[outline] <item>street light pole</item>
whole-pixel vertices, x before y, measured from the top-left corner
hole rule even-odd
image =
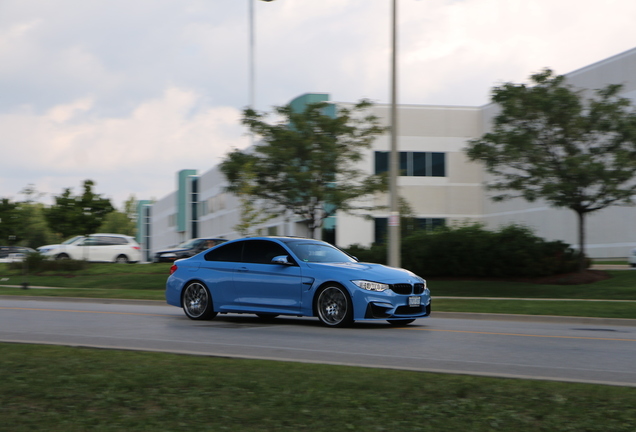
[[[255,86],[254,61],[255,54],[254,41],[254,35],[255,31],[254,26],[254,0],[248,0],[249,6],[249,78],[249,107],[254,109],[254,90]]]
[[[249,107],[253,109],[255,108],[255,38],[254,9],[254,4],[256,0],[248,0],[249,8]],[[262,0],[260,1],[270,2],[274,0]]]
[[[391,26],[392,38],[391,71],[391,112],[390,116],[391,126],[391,147],[389,163],[389,190],[390,212],[388,220],[389,247],[388,250],[388,265],[395,267],[401,267],[400,242],[400,218],[398,200],[398,187],[397,183],[399,164],[399,156],[397,148],[398,127],[397,102],[397,0],[392,0],[392,22]]]

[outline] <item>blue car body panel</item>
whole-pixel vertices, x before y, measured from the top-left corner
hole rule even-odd
[[[193,281],[203,282],[210,292],[215,313],[262,313],[304,316],[314,316],[314,299],[318,290],[326,284],[338,284],[346,288],[353,304],[353,320],[375,320],[408,319],[424,317],[430,315],[430,292],[426,286],[426,281],[409,271],[378,264],[356,262],[353,258],[346,262],[314,262],[296,255],[290,243],[300,241],[327,244],[318,240],[269,237],[234,240],[215,247],[217,251],[234,242],[250,240],[266,240],[278,243],[287,253],[290,264],[213,261],[206,261],[207,251],[193,257],[175,261],[176,271],[168,278],[166,286],[166,299],[168,304],[182,307],[182,289]],[[353,280],[363,280],[387,284],[393,288],[382,291],[369,291],[354,284]],[[410,307],[410,301],[420,305]]]

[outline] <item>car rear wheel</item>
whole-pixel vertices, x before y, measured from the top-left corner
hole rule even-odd
[[[117,257],[115,260],[116,263],[121,264],[125,264],[129,262],[129,260],[127,256],[122,254],[122,255],[117,256]]]
[[[316,309],[319,320],[325,325],[333,327],[344,327],[353,324],[353,310],[351,301],[348,294],[345,289],[339,286],[328,286],[319,291],[316,302]]]
[[[415,319],[398,319],[396,320],[387,320],[391,325],[396,326],[405,326],[415,321]]]
[[[197,320],[208,320],[214,318],[217,314],[213,309],[213,305],[212,298],[209,291],[205,285],[199,282],[193,282],[184,287],[182,302],[184,312],[190,319]]]

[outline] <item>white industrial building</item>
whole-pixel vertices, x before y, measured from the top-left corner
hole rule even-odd
[[[540,201],[529,203],[520,199],[496,203],[490,200],[483,186],[487,175],[480,164],[468,161],[464,151],[468,140],[481,136],[487,131],[497,111],[496,104],[479,107],[402,105],[398,107],[398,145],[403,173],[398,179],[399,195],[407,200],[421,225],[431,227],[439,225],[479,221],[492,228],[514,223],[530,226],[539,237],[578,245],[576,213],[568,209],[555,209]],[[155,202],[140,201],[139,237],[148,257],[155,251],[195,237],[211,236],[231,239],[241,237],[234,227],[240,219],[241,206],[237,197],[224,191],[226,182],[216,166],[200,174],[196,170],[185,169],[177,173],[177,189]],[[591,214],[587,219],[587,254],[593,258],[624,257],[636,246],[636,207],[611,207]],[[610,84],[623,84],[623,96],[636,101],[636,48],[565,75],[569,84],[582,89],[598,89]],[[372,220],[341,213],[327,221],[322,237],[344,248],[353,244],[367,245],[385,238],[388,210],[375,212]],[[254,229],[254,234],[307,236],[304,225],[292,215],[283,214]],[[360,166],[370,173],[386,170],[391,137],[387,134],[377,138]],[[291,102],[299,107],[307,103],[329,100],[328,94],[305,94]],[[388,125],[390,105],[375,105],[371,110]],[[384,195],[373,198],[378,205],[388,205],[388,197]],[[334,102],[335,107],[346,104]]]

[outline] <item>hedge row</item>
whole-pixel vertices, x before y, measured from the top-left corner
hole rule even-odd
[[[424,277],[441,276],[464,277],[535,277],[574,272],[578,267],[578,253],[567,244],[560,241],[547,241],[534,235],[529,228],[517,225],[506,226],[497,231],[487,231],[480,224],[453,228],[445,227],[432,231],[420,231],[403,239],[401,247],[402,266]],[[346,250],[361,261],[386,263],[387,252],[386,245],[375,245],[369,248],[354,245]]]
[[[63,272],[83,270],[87,267],[87,261],[66,259],[60,260],[51,260],[39,253],[33,253],[27,255],[25,262],[17,262],[9,263],[9,268],[16,270],[22,269],[31,273],[34,273],[48,271],[59,271]]]

